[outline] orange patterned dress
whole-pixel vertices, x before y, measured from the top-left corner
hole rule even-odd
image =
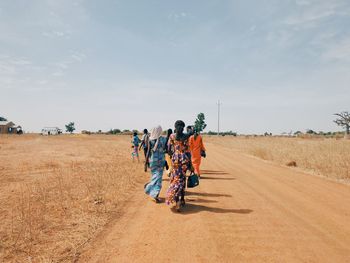
[[[173,149],[173,154],[171,160],[172,165],[172,169],[170,179],[170,184],[167,193],[166,199],[166,203],[169,204],[176,202],[184,198],[185,193],[186,179],[186,174],[187,170],[189,170],[191,162],[189,155],[188,156],[189,150],[189,146],[188,137],[183,140],[176,140],[176,135],[172,134],[169,139],[168,146],[169,148]]]

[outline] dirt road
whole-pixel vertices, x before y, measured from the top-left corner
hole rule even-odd
[[[80,262],[350,262],[350,187],[263,161],[208,143],[208,157],[203,163],[203,177],[200,182],[200,186],[187,192],[187,204],[182,213],[172,212],[167,205],[154,203],[143,194],[142,187],[133,196],[127,205],[123,215],[112,223],[106,229],[87,249],[80,257]],[[164,197],[168,182],[165,176],[161,197]],[[148,176],[140,173],[147,180]]]

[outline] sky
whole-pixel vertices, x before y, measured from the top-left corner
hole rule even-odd
[[[37,132],[48,126],[63,126],[73,120],[77,130],[141,129],[161,124],[163,129],[172,128],[175,121],[181,118],[187,124],[193,124],[197,114],[202,112],[206,115],[207,130],[217,131],[217,100],[221,101],[221,130],[231,130],[243,134],[279,133],[299,130],[332,131],[341,130],[333,122],[335,112],[350,111],[350,0],[176,0],[122,0],[0,0],[0,115],[20,125],[28,132]]]

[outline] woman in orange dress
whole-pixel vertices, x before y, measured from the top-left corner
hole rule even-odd
[[[202,156],[205,157],[206,155],[205,151],[206,151],[205,147],[204,146],[202,137],[197,130],[190,138],[189,141],[189,148],[191,153],[191,157],[192,165],[194,168],[196,174],[200,177],[200,168]]]

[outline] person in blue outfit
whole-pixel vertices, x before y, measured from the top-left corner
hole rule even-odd
[[[133,152],[132,153],[132,157],[133,163],[136,156],[137,159],[139,163],[139,150],[138,148],[141,141],[138,136],[137,132],[134,132],[133,134],[133,138],[131,143],[132,143]]]
[[[159,198],[159,194],[161,190],[162,186],[162,180],[165,163],[165,153],[167,145],[167,139],[161,136],[162,132],[162,126],[157,126],[151,130],[149,141],[148,150],[146,160],[146,166],[148,163],[151,171],[151,179],[149,183],[145,184],[144,191],[145,189],[145,193],[152,197],[155,202],[158,203],[160,202]]]

